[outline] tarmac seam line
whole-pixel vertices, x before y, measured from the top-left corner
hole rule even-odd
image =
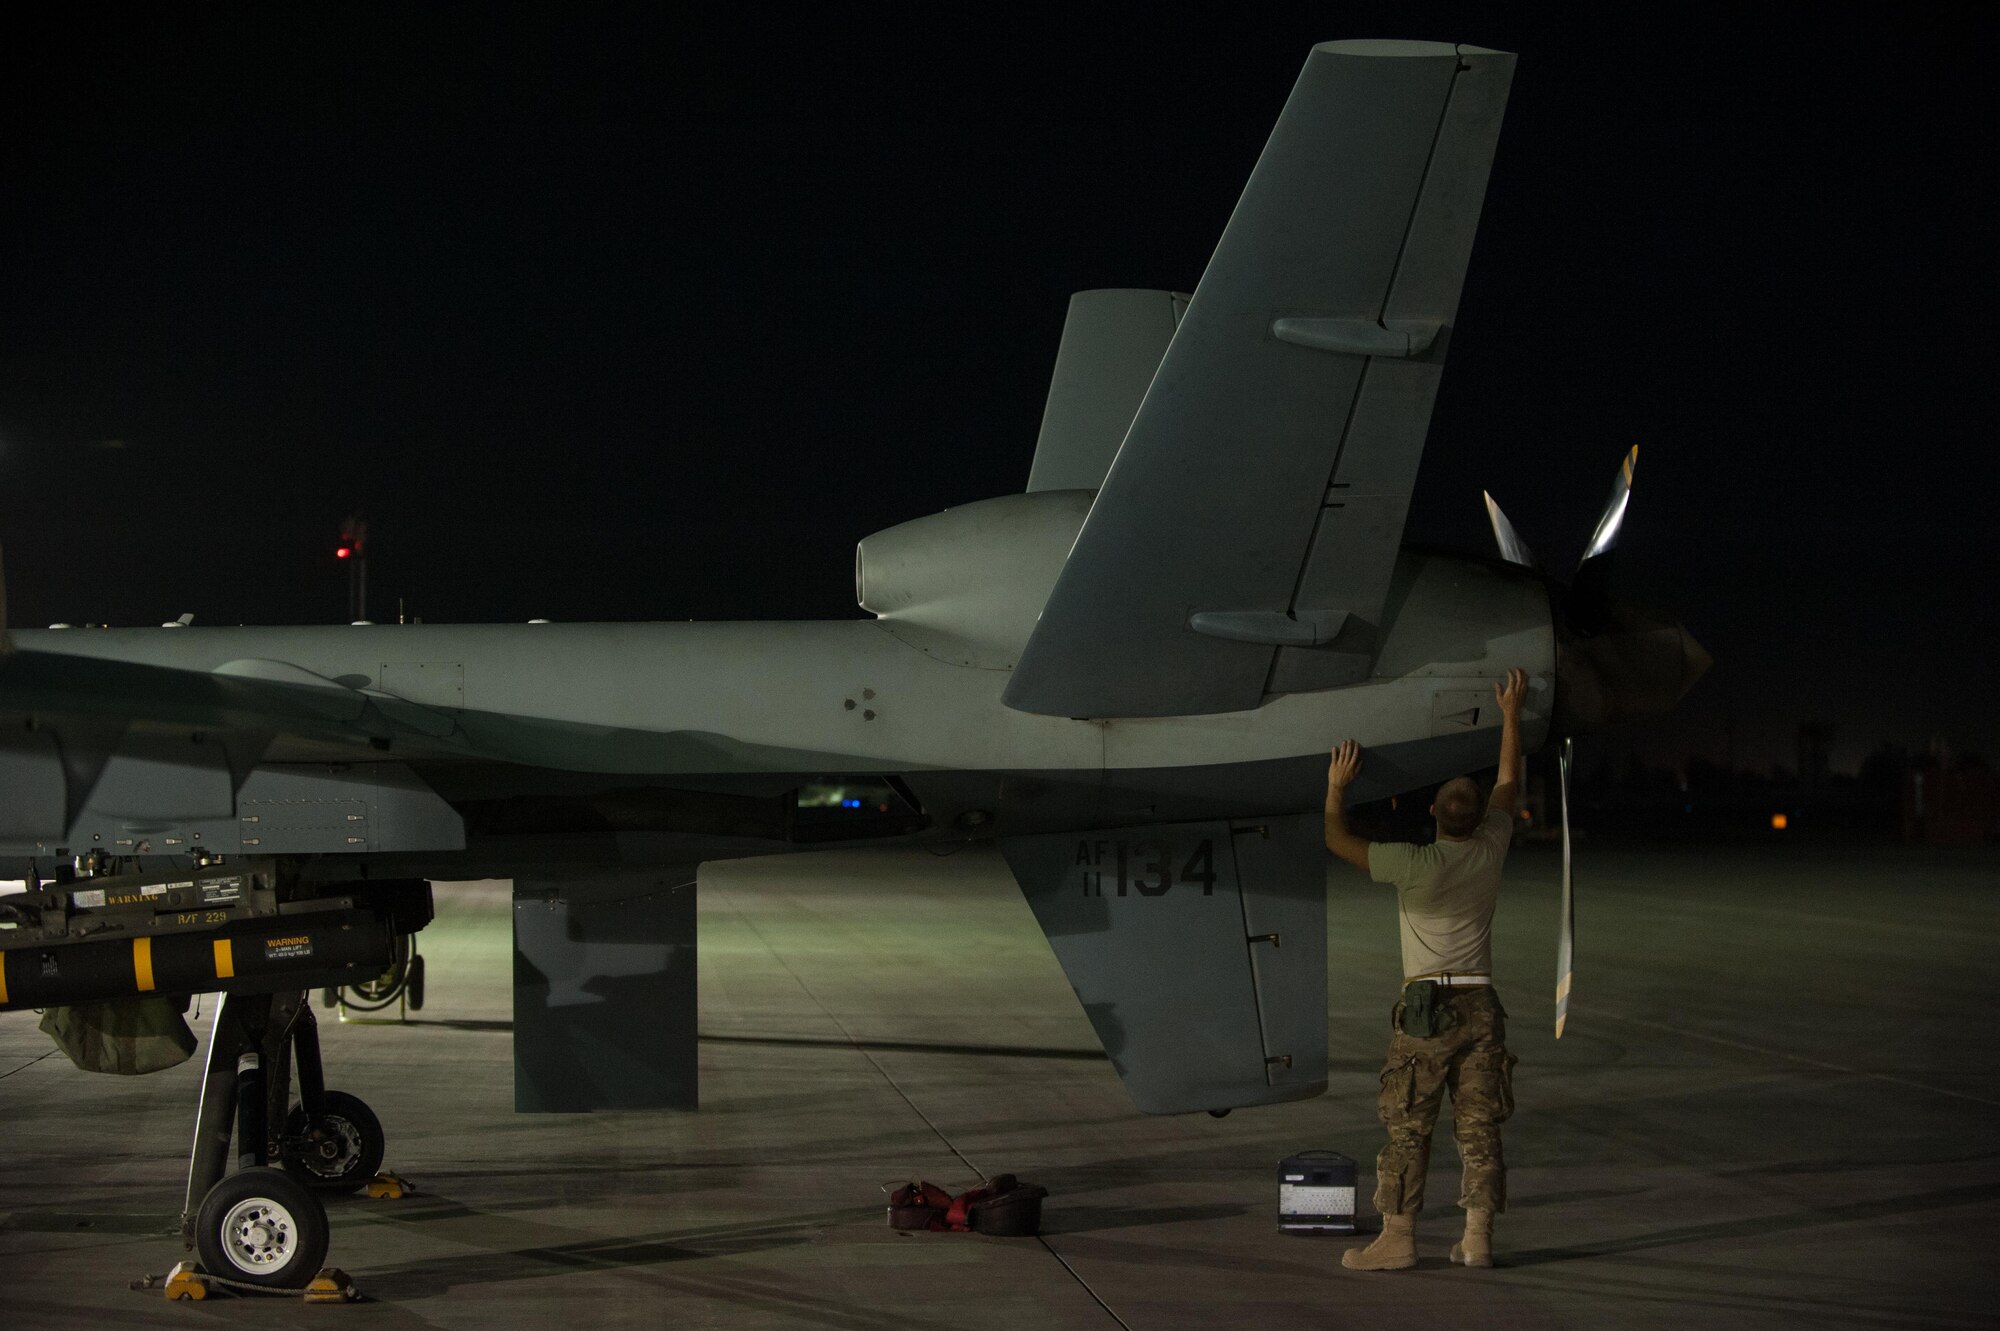
[[[850,1044],[867,1062],[946,1149],[983,1183],[987,1178],[985,1172],[972,1163],[896,1081],[868,1049],[855,1037],[768,940],[752,918],[731,901],[731,907],[746,927],[767,950],[777,963]],[[1124,1331],[1131,1331],[1130,1327],[1055,1248],[1042,1235],[1036,1234],[1037,1241],[1094,1303]]]
[[[1862,1078],[1871,1079],[2000,1108],[2000,1100],[1958,1091],[1888,1074],[1875,1072],[1687,1029],[1660,1022],[1618,1014],[1602,1009],[1593,1008],[1590,1014],[1753,1053],[1786,1060]]]
[[[1124,1331],[1131,1331],[1130,1325],[1123,1320],[1063,1255],[1048,1241],[1047,1237],[1038,1233],[1035,1237],[1037,1241],[1070,1275],[1089,1297]]]
[[[0,1073],[0,1079],[4,1079],[35,1065],[57,1053],[61,1049],[52,1049],[11,1069],[4,1073]]]

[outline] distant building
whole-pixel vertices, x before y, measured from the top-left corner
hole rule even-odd
[[[1984,767],[1959,764],[1951,766],[1914,767],[1904,775],[1902,828],[1904,839],[1935,844],[1971,844],[2000,841],[2000,774]]]

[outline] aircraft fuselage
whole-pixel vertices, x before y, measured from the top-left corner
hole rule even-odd
[[[1357,686],[1272,697],[1256,710],[1210,716],[1105,720],[1035,716],[1001,704],[1009,669],[955,665],[902,639],[884,621],[423,625],[43,631],[16,634],[20,650],[110,659],[200,673],[244,671],[246,662],[279,662],[346,690],[365,690],[416,723],[367,756],[401,761],[461,812],[484,812],[475,830],[529,834],[552,788],[586,802],[607,792],[683,791],[691,808],[713,798],[772,799],[808,779],[899,777],[923,809],[922,827],[890,827],[891,835],[933,840],[1311,810],[1321,797],[1326,749],[1350,735],[1371,752],[1356,797],[1379,798],[1491,763],[1498,733],[1490,681],[1516,664],[1541,681],[1526,718],[1529,744],[1541,743],[1554,697],[1555,639],[1546,587],[1536,576],[1489,561],[1405,552],[1398,570],[1374,678]],[[782,830],[718,813],[686,819],[629,794],[611,800],[602,831],[669,831],[676,856],[707,839],[723,855],[788,849]],[[352,761],[307,742],[281,741],[265,762]],[[518,828],[494,827],[513,811]]]

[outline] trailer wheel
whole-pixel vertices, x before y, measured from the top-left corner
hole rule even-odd
[[[209,1272],[223,1278],[277,1288],[304,1288],[324,1265],[330,1234],[323,1205],[307,1187],[279,1168],[255,1167],[238,1171],[209,1189],[198,1210],[195,1236],[199,1259]]]
[[[424,1002],[425,963],[421,954],[411,956],[405,983],[405,992],[410,1010],[417,1011],[422,1009]]]
[[[385,1146],[385,1133],[375,1113],[359,1098],[338,1090],[324,1093],[324,1111],[317,1123],[309,1122],[303,1104],[294,1107],[287,1121],[280,1152],[284,1169],[315,1190],[327,1192],[352,1192],[360,1190],[380,1172]]]

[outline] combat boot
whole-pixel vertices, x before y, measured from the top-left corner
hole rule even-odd
[[[1491,1244],[1493,1211],[1483,1208],[1467,1208],[1464,1236],[1450,1251],[1450,1261],[1471,1268],[1490,1268],[1493,1264]]]
[[[1415,1213],[1383,1214],[1381,1234],[1366,1247],[1348,1249],[1342,1256],[1342,1266],[1354,1270],[1406,1270],[1417,1265],[1413,1227]]]

